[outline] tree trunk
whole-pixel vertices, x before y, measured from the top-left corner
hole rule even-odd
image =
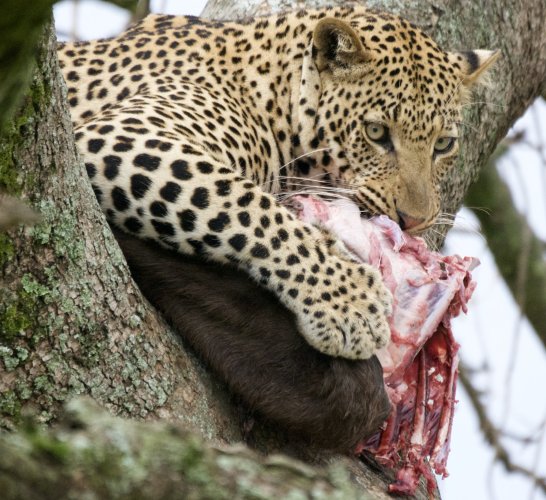
[[[72,126],[65,101],[64,83],[58,68],[54,32],[48,28],[37,58],[37,71],[23,107],[8,126],[0,145],[0,183],[8,193],[28,199],[41,215],[43,221],[32,228],[15,229],[0,235],[0,388],[0,422],[3,427],[11,427],[20,420],[21,412],[27,407],[32,408],[44,423],[54,419],[63,402],[75,394],[89,394],[115,414],[136,417],[178,419],[193,425],[208,437],[234,439],[239,437],[232,411],[222,387],[212,380],[143,298],[131,279],[127,266],[97,203],[74,145]]]

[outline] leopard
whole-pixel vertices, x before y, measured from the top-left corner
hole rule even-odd
[[[155,241],[182,254],[196,256],[211,264],[230,264],[270,292],[294,315],[298,330],[311,347],[328,356],[357,360],[368,359],[389,342],[392,298],[376,268],[355,260],[349,251],[322,228],[301,222],[283,201],[295,192],[314,193],[326,197],[344,196],[356,202],[365,216],[385,214],[411,234],[420,234],[436,222],[441,204],[441,187],[456,164],[463,110],[473,86],[483,80],[499,53],[488,50],[445,52],[420,28],[396,15],[356,6],[294,11],[242,21],[213,21],[190,16],[150,15],[114,38],[60,44],[58,51],[77,143],[96,197],[110,224],[137,237]]]

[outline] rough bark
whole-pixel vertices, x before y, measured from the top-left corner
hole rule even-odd
[[[11,427],[19,421],[21,413],[27,406],[33,408],[44,423],[53,419],[64,400],[76,394],[90,394],[116,414],[144,418],[176,418],[192,424],[208,437],[233,439],[238,435],[222,388],[209,378],[196,360],[182,348],[179,341],[145,301],[131,279],[123,257],[109,230],[88,183],[83,166],[75,151],[72,128],[65,102],[64,84],[57,65],[54,33],[49,29],[38,57],[38,68],[23,107],[8,126],[0,144],[0,184],[9,193],[30,201],[43,220],[32,228],[14,229],[0,236],[0,426]]]

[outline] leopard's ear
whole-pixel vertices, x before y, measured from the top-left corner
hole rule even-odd
[[[338,19],[332,18],[324,18],[316,25],[313,35],[313,56],[318,69],[321,71],[329,68],[332,72],[358,70],[358,68],[364,66],[369,59],[367,56],[366,51],[354,30],[346,23]]]
[[[459,66],[462,76],[462,84],[468,88],[474,86],[475,84],[487,82],[487,76],[491,68],[500,56],[500,51],[480,50],[451,53],[448,55],[452,65]]]

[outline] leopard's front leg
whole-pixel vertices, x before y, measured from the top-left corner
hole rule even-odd
[[[384,287],[379,273],[373,268],[345,259],[330,251],[319,230],[303,223],[267,193],[251,181],[213,161],[198,161],[185,165],[182,177],[192,177],[183,183],[175,169],[171,168],[172,177],[169,182],[181,183],[182,192],[174,210],[169,210],[166,219],[175,229],[175,234],[167,240],[179,243],[184,252],[195,252],[217,261],[229,260],[246,271],[264,286],[274,292],[285,306],[295,313],[300,330],[310,344],[326,354],[354,359],[367,358],[386,343],[389,337],[387,317],[390,313],[390,294]]]
[[[376,269],[357,263],[331,250],[319,230],[302,222],[251,180],[211,157],[206,151],[192,144],[176,143],[170,147],[156,148],[152,153],[142,153],[140,148],[121,156],[117,150],[121,135],[116,132],[100,136],[100,127],[89,127],[85,139],[80,139],[80,149],[88,148],[85,159],[92,182],[104,210],[113,224],[140,236],[153,238],[184,253],[197,254],[218,262],[230,262],[244,270],[265,287],[274,292],[282,303],[295,314],[300,331],[311,345],[325,354],[354,359],[368,358],[390,338],[387,317],[390,313],[391,298]],[[161,144],[161,134],[150,137],[153,131],[149,129],[141,140],[143,144]]]

